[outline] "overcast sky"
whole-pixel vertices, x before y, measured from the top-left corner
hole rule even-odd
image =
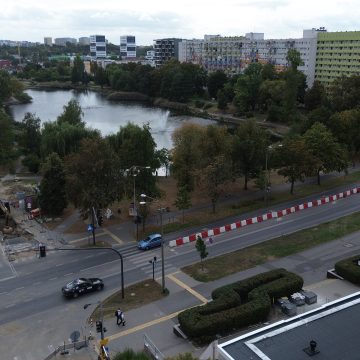
[[[264,32],[266,38],[302,38],[302,30],[323,26],[329,31],[349,31],[360,30],[360,0],[196,0],[59,0],[2,0],[0,15],[0,39],[13,40],[23,40],[43,42],[44,36],[56,37],[72,37],[77,38],[94,34],[103,34],[111,42],[118,45],[120,35],[135,35],[137,45],[152,45],[155,38],[173,37],[188,39],[203,38],[204,34],[219,34],[223,36],[243,35],[248,32]]]

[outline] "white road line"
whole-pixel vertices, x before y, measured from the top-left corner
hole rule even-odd
[[[56,267],[59,267],[64,265],[62,262],[61,264],[57,264]]]
[[[50,278],[49,281],[56,280],[58,278],[56,277],[52,278]]]
[[[14,291],[15,291],[19,290],[24,289],[24,285],[23,287],[16,288]]]
[[[64,277],[69,276],[75,274],[73,273],[70,273],[63,275]]]
[[[90,267],[83,269],[80,270],[80,272],[82,272],[90,270],[98,267],[105,266],[106,266],[115,262],[117,262],[121,259],[116,259],[118,260],[114,260],[110,262],[108,262],[101,264]]]
[[[0,294],[1,295],[8,294],[8,292],[3,292],[1,293]]]
[[[9,308],[15,306],[15,304],[10,304],[6,306],[5,307],[5,308]]]

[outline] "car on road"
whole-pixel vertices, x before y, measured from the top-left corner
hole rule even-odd
[[[146,250],[157,247],[161,246],[162,241],[162,237],[161,234],[156,233],[148,236],[144,239],[139,241],[138,244],[138,249],[142,250]]]
[[[76,298],[80,295],[91,292],[103,290],[104,286],[103,280],[102,280],[98,278],[79,278],[70,282],[63,287],[62,288],[62,292],[65,297],[69,297]]]

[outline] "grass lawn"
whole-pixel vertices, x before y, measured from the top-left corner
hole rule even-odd
[[[162,288],[160,284],[152,279],[149,279],[129,286],[124,289],[124,299],[121,298],[121,290],[113,294],[109,297],[103,301],[103,313],[104,317],[114,317],[114,312],[119,308],[125,312],[135,308],[138,308],[142,306],[153,302],[162,298],[167,295],[162,292]],[[94,320],[98,320],[101,318],[100,307],[98,306],[92,314],[91,316]]]
[[[231,274],[251,268],[263,263],[293,254],[316,246],[323,243],[331,241],[356,231],[360,230],[360,212],[358,212],[331,222],[321,224],[315,227],[299,231],[290,235],[286,235],[246,248],[214,258],[205,260],[201,262],[182,268],[183,271],[196,280],[205,282],[215,280]]]

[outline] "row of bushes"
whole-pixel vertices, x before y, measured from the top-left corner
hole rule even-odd
[[[224,335],[241,328],[265,320],[270,312],[271,304],[278,298],[291,295],[293,293],[301,290],[303,285],[303,279],[299,276],[284,269],[276,269],[238,282],[215,289],[212,293],[212,301],[205,305],[183,311],[178,316],[179,323],[182,330],[187,336],[199,342],[207,342],[213,340],[217,334]]]
[[[359,267],[358,262],[360,259],[360,255],[356,255],[349,258],[340,261],[335,264],[335,269],[336,273],[345,279],[355,284],[360,284],[360,265]]]

